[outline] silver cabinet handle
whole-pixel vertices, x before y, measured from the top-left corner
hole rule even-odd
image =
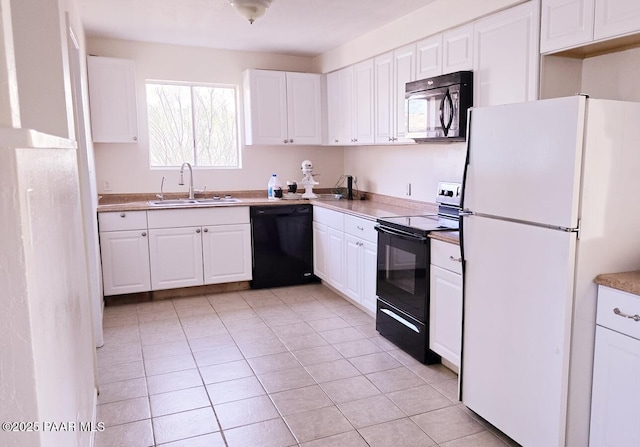
[[[636,314],[632,316],[622,312],[619,308],[614,308],[613,311],[614,314],[620,316],[624,318],[628,318],[633,320],[636,322],[640,322],[640,315]]]
[[[337,139],[335,139],[334,142],[337,143],[340,141]]]
[[[142,232],[141,235],[142,237],[146,237],[147,233],[146,232]]]
[[[283,141],[285,144],[289,142],[288,141],[287,139],[283,139],[285,140]]]
[[[289,143],[293,143],[295,141],[293,139],[289,139]]]
[[[204,230],[202,230],[206,233],[209,231],[208,228],[204,228]]]
[[[361,226],[357,226],[357,229],[364,231],[364,228]]]
[[[134,136],[133,139],[133,141],[137,142],[138,140],[137,136]]]
[[[448,258],[452,261],[457,262],[462,262],[462,258],[461,257],[457,257],[457,258],[453,256],[451,256]]]
[[[202,230],[198,229],[197,228],[196,233],[200,234],[198,233],[201,233],[201,231]]]
[[[126,213],[121,213],[120,216],[121,218],[125,218],[126,217]]]

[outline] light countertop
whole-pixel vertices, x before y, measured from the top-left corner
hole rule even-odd
[[[595,279],[596,283],[607,287],[637,295],[640,295],[640,271],[631,271],[629,272],[611,273],[598,275]]]

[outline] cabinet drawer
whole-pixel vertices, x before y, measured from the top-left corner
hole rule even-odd
[[[367,241],[375,243],[377,242],[377,233],[375,229],[376,222],[366,219],[360,218],[350,215],[344,215],[344,231],[347,233]]]
[[[460,248],[458,245],[437,240],[431,239],[431,264],[435,265],[458,274],[462,274],[462,268]]]
[[[250,223],[249,212],[249,207],[243,206],[239,207],[235,206],[227,207],[188,209],[177,209],[154,210],[148,212],[148,220],[149,228],[169,228],[216,225],[239,224],[246,224]]]
[[[99,228],[99,232],[118,231],[128,230],[147,229],[147,215],[146,211],[124,211],[122,212],[103,212],[98,214]]]
[[[339,230],[344,232],[344,213],[327,209],[322,207],[314,206],[313,213],[313,220],[317,222]]]
[[[633,316],[640,315],[640,296],[635,295],[603,286],[599,286],[598,293],[597,316],[597,324],[640,340],[640,321],[618,315],[613,310],[617,308],[622,313]]]

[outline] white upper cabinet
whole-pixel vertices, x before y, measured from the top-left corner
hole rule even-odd
[[[374,102],[373,98],[374,80],[374,63],[373,59],[369,59],[354,66],[354,125],[355,133],[353,143],[362,144],[370,144],[374,142]]]
[[[346,145],[353,144],[354,135],[353,122],[354,82],[354,66],[349,66],[340,70],[327,74],[327,102],[328,124],[328,144],[333,145]]]
[[[415,80],[416,46],[412,44],[374,58],[375,77],[374,99],[375,119],[375,144],[402,143],[413,143],[413,140],[406,139],[405,108],[405,83]]]
[[[295,73],[252,69],[244,72],[245,132],[247,144],[281,145],[286,144],[303,145],[320,144],[322,139],[321,106],[321,75],[305,73]]]
[[[640,1],[636,0],[597,0],[595,6],[594,38],[598,40],[640,31]]]
[[[541,0],[542,9],[541,16],[541,31],[540,52],[547,53],[567,49],[626,35],[640,32],[640,2],[636,0]]]
[[[328,145],[340,145],[369,144],[374,142],[374,102],[373,98],[374,78],[374,61],[371,59],[328,74],[327,83]]]
[[[289,143],[310,145],[313,144],[320,144],[322,140],[322,106],[321,75],[304,73],[286,73],[287,99],[287,118]]]
[[[445,74],[465,70],[470,70],[473,68],[474,34],[474,24],[468,24],[442,33],[443,47],[443,52],[442,73]]]
[[[138,138],[137,111],[135,81],[135,62],[131,60],[106,57],[88,56],[87,60],[92,136],[93,141],[99,143],[136,143]]]
[[[443,72],[443,65],[442,67],[443,57],[442,53],[443,45],[443,38],[442,34],[437,34],[421,41],[416,44],[416,80],[429,78],[435,76],[441,75]]]
[[[543,0],[541,12],[541,31],[540,52],[544,53],[558,49],[571,47],[593,41],[594,6],[595,0]]]
[[[537,99],[538,93],[538,77],[539,57],[538,42],[539,38],[538,11],[536,2],[528,2],[497,13],[474,23],[474,62],[473,66],[474,76],[474,106],[478,107],[529,101]]]

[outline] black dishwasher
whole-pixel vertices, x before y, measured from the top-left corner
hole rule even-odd
[[[312,225],[313,217],[311,205],[267,205],[269,206],[250,206],[251,225],[252,229],[253,261],[251,288],[265,288],[304,284],[318,281],[313,272],[313,238]]]

